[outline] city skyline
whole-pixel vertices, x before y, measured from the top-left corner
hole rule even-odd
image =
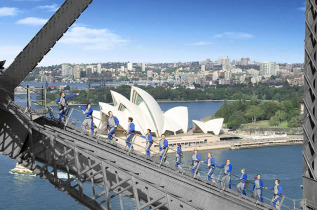
[[[179,1],[169,2],[165,1],[155,2],[140,1],[134,2],[109,0],[109,1],[95,1],[71,28],[39,65],[45,66],[64,63],[90,63],[119,62],[130,61],[134,63],[168,63],[204,60],[208,58],[216,60],[220,55],[238,60],[242,57],[251,57],[258,62],[271,61],[281,63],[302,63],[304,47],[303,37],[304,25],[304,1],[291,0],[282,2],[266,1],[255,1],[247,0],[238,2],[232,1],[223,2],[209,1],[205,0],[198,3],[190,1]],[[0,24],[5,32],[0,35],[2,41],[0,47],[0,59],[7,60],[6,66],[10,65],[14,58],[18,54],[63,2],[63,0],[11,0],[0,3]],[[225,5],[230,3],[230,7]]]

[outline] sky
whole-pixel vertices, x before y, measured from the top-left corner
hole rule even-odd
[[[282,63],[300,63],[304,62],[305,0],[167,0],[94,0],[92,3],[54,47],[44,58],[38,66],[44,66],[65,63],[131,62],[143,62],[148,63],[169,62],[202,61],[208,58],[214,60],[221,56],[239,60],[243,57],[248,57],[255,61],[274,61]],[[7,60],[6,67],[10,64],[18,54],[62,4],[65,0],[0,0],[0,60]]]

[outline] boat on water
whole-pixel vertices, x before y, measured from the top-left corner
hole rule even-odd
[[[14,174],[27,175],[31,176],[35,176],[35,173],[27,168],[26,168],[22,165],[17,163],[15,168],[10,170],[10,173]]]

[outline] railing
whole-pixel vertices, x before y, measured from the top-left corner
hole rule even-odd
[[[280,206],[285,209],[291,209],[295,210],[305,208],[305,206],[317,206],[312,202],[305,199],[292,199],[282,194],[280,201]],[[192,176],[197,179],[201,179],[205,180],[208,175],[206,171],[200,170],[201,163],[199,162],[194,174],[193,176],[191,172],[192,166],[188,165],[180,164],[182,173]],[[76,111],[82,113],[82,111],[72,107],[69,108],[69,114],[65,118],[64,129],[66,129],[67,125],[71,123],[73,128],[79,131],[82,130],[78,128],[77,123],[82,123],[83,121],[77,119],[72,116],[73,111]],[[167,161],[159,161],[159,158],[160,152],[151,151],[152,156],[150,159],[158,164],[159,168],[163,163],[165,167],[169,167],[175,170],[180,170],[175,168],[172,164]],[[223,176],[223,171],[216,168],[213,175],[216,184],[220,184]],[[110,142],[116,145],[121,148],[127,150],[127,155],[130,155],[132,153],[143,156],[145,154],[134,150],[132,152],[131,148],[127,148],[127,146],[123,146],[119,144],[114,141]],[[52,108],[47,106],[48,113],[49,113],[48,117],[54,121],[58,121],[54,114],[59,115],[59,113]],[[240,182],[240,177],[234,174],[231,174],[231,185],[235,188]],[[245,192],[253,194],[253,190],[249,187],[254,185],[254,181],[247,180]],[[146,150],[146,147],[137,143],[135,140],[138,135],[135,135],[131,142],[131,146],[137,146]],[[272,199],[266,196],[262,195],[264,202],[268,204],[272,204]],[[110,143],[107,139],[100,136],[95,136],[95,138],[104,143]],[[264,195],[269,193],[273,195],[273,191],[263,188],[262,189]],[[115,137],[120,140],[125,142],[125,138],[117,136]],[[33,100],[37,106],[43,106],[43,104],[38,104],[37,100]],[[158,140],[153,139],[153,143],[158,144]],[[170,147],[169,148],[170,151],[176,152],[176,150]],[[254,205],[258,205],[258,201],[254,200]],[[163,158],[168,156],[166,152],[163,156]],[[222,190],[227,190],[228,186],[224,186],[226,188]],[[38,101],[43,101],[42,99]],[[97,119],[99,118],[93,117]]]

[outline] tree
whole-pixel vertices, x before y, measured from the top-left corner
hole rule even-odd
[[[284,111],[278,110],[275,114],[275,116],[274,116],[279,122],[280,123],[286,119],[286,113]]]
[[[256,123],[257,118],[261,117],[262,115],[263,117],[264,112],[263,114],[263,109],[262,109],[258,106],[253,105],[251,106],[250,106],[249,110],[248,108],[245,114],[246,117],[251,118],[253,123]]]
[[[271,118],[269,122],[269,125],[272,126],[278,126],[280,124],[278,119],[274,116],[272,117]]]
[[[126,76],[123,76],[119,77],[118,81],[129,81],[128,77]]]
[[[238,111],[234,113],[229,119],[227,125],[228,128],[233,129],[238,129],[241,125],[242,124],[246,122],[244,115],[242,111]]]
[[[268,120],[275,115],[276,112],[282,108],[281,103],[276,102],[272,101],[270,101],[263,104],[264,117],[263,115],[264,119]]]
[[[300,127],[301,125],[301,123],[300,116],[294,116],[296,117],[292,117],[288,123],[288,127],[292,128],[296,127]]]

